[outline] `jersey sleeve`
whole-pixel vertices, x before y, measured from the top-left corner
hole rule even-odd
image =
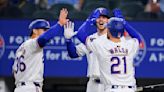
[[[89,74],[93,74],[90,76],[96,77],[100,77],[99,63],[98,60],[97,55],[95,53],[91,53],[90,56],[90,60],[91,58],[90,63],[90,67],[93,69],[90,69],[90,71],[91,73]]]
[[[96,40],[98,39],[93,39],[90,37],[89,36],[86,40],[86,45],[89,52],[89,53],[94,52],[96,52],[96,48],[97,44],[96,46]]]
[[[80,44],[76,46],[76,51],[79,56],[84,56],[87,52],[88,54],[88,51],[86,47],[83,43],[80,43]]]
[[[139,48],[139,43],[138,39],[134,38],[133,39],[134,43],[133,44],[133,56],[135,57],[138,52]]]
[[[42,49],[39,45],[37,41],[37,39],[30,39],[26,44],[27,48],[29,48],[29,51],[34,52],[38,51]]]

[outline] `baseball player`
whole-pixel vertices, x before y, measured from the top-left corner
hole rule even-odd
[[[86,92],[103,92],[104,90],[103,85],[100,80],[100,73],[99,66],[98,62],[93,53],[91,53],[87,50],[86,46],[82,43],[78,45],[75,46],[75,45],[72,41],[71,39],[73,35],[70,34],[70,31],[74,31],[74,23],[68,22],[70,23],[66,23],[68,24],[64,26],[64,35],[67,40],[66,39],[67,44],[67,48],[69,55],[71,58],[75,58],[86,55],[87,57],[88,65],[87,76],[89,79],[88,84],[87,82],[87,87]],[[97,17],[97,19],[96,19],[94,24],[97,24],[96,25],[97,29],[93,29],[93,30],[97,30],[97,32],[92,35],[90,35],[90,38],[95,39],[102,36],[102,37],[106,37],[107,33],[107,30],[103,30],[105,29],[104,23],[105,25],[108,21],[109,17],[109,11],[105,8],[98,8],[94,10],[91,14],[87,20],[87,22],[90,18]],[[96,26],[94,25],[92,25],[94,26]]]
[[[49,40],[55,36],[57,32],[58,31],[62,30],[62,26],[68,21],[66,18],[68,13],[67,9],[63,8],[60,12],[59,20],[56,24],[51,27],[50,26],[49,22],[43,19],[37,19],[31,22],[31,23],[29,26],[30,32],[31,30],[30,39],[26,41],[18,48],[16,52],[16,57],[13,66],[13,70],[15,81],[16,88],[15,88],[14,92],[42,92],[44,67],[43,58],[43,48]]]
[[[124,30],[123,20],[122,20],[119,18],[110,18],[108,25],[109,30],[106,39],[105,37],[101,37],[98,39],[93,40],[93,41],[88,37],[86,41],[87,47],[90,50],[94,53],[95,53],[99,62],[101,75],[102,76],[101,79],[105,85],[104,88],[105,88],[105,92],[135,92],[136,85],[136,81],[134,76],[135,72],[135,70],[133,64],[133,59],[136,54],[139,47],[139,41],[135,38],[127,38],[123,36]]]
[[[134,76],[135,72],[133,64],[133,59],[138,50],[139,45],[140,41],[140,38],[137,38],[139,37],[134,30],[134,28],[129,25],[124,19],[120,18],[111,18],[107,25],[108,28],[107,28],[103,30],[108,30],[107,33],[107,37],[102,37],[104,36],[99,37],[96,39],[92,39],[92,37],[90,37],[85,29],[86,29],[86,25],[82,25],[79,29],[77,34],[73,36],[75,36],[82,42],[87,45],[87,50],[89,50],[89,52],[94,54],[97,58],[99,63],[100,75],[101,80],[104,85],[104,91],[107,92],[134,92],[136,87],[136,81]],[[125,29],[129,33],[131,37],[136,37],[136,38],[128,38],[123,36]],[[117,17],[118,15],[120,16],[121,14],[119,10],[117,10],[113,12],[116,13]],[[72,31],[69,32],[72,34],[74,34],[70,32]]]

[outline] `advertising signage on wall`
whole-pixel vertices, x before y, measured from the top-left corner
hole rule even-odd
[[[129,23],[137,29],[138,33],[141,37],[144,42],[134,60],[134,64],[136,67],[136,77],[141,78],[162,78],[164,77],[164,73],[162,73],[162,72],[164,65],[164,22],[154,22],[138,21],[136,22],[134,21]],[[71,59],[68,55],[66,48],[65,39],[62,34],[64,33],[61,31],[57,33],[57,34],[47,45],[44,49],[44,56],[45,72],[45,76],[52,77],[85,77],[86,75],[87,69],[87,65],[86,58],[84,57],[80,57],[75,59]],[[15,54],[16,49],[18,48],[20,44],[29,38],[28,35],[29,35],[28,24],[31,22],[28,20],[1,20],[0,23],[0,76],[12,76],[12,65],[14,60]],[[80,25],[81,25],[83,21],[75,21],[75,30],[77,30]],[[79,41],[77,38],[73,38],[75,43],[79,43]],[[55,21],[51,21],[51,25],[55,24],[57,22]]]

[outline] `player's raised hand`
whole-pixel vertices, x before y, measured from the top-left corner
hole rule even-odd
[[[66,24],[68,20],[67,18],[68,12],[66,8],[64,8],[60,11],[59,20],[59,24],[62,26]]]
[[[68,21],[64,26],[64,37],[67,39],[71,39],[77,32],[78,31],[74,32],[74,23],[72,21]]]
[[[112,29],[110,28],[118,29],[122,29],[123,28],[125,23],[126,23],[123,18],[113,17],[111,17],[108,22],[106,26],[107,28]]]
[[[113,10],[113,15],[116,17],[125,19],[124,18],[124,17],[121,10],[118,8],[117,8]]]
[[[99,16],[100,15],[99,11],[97,11],[93,10],[89,16],[86,21],[92,22],[90,23],[92,24],[96,24],[96,20]]]

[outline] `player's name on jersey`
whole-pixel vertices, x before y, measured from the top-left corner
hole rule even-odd
[[[122,48],[118,46],[118,47],[113,48],[109,50],[111,54],[116,55],[127,55],[128,53],[128,49],[124,48]]]
[[[29,36],[10,36],[9,39],[9,44],[14,45],[12,44],[18,45],[22,44],[22,43],[28,39],[29,39]],[[65,45],[65,38],[62,36],[56,36],[52,39],[51,39],[47,45]],[[72,40],[76,43],[79,43],[79,40],[76,38],[75,38]]]

